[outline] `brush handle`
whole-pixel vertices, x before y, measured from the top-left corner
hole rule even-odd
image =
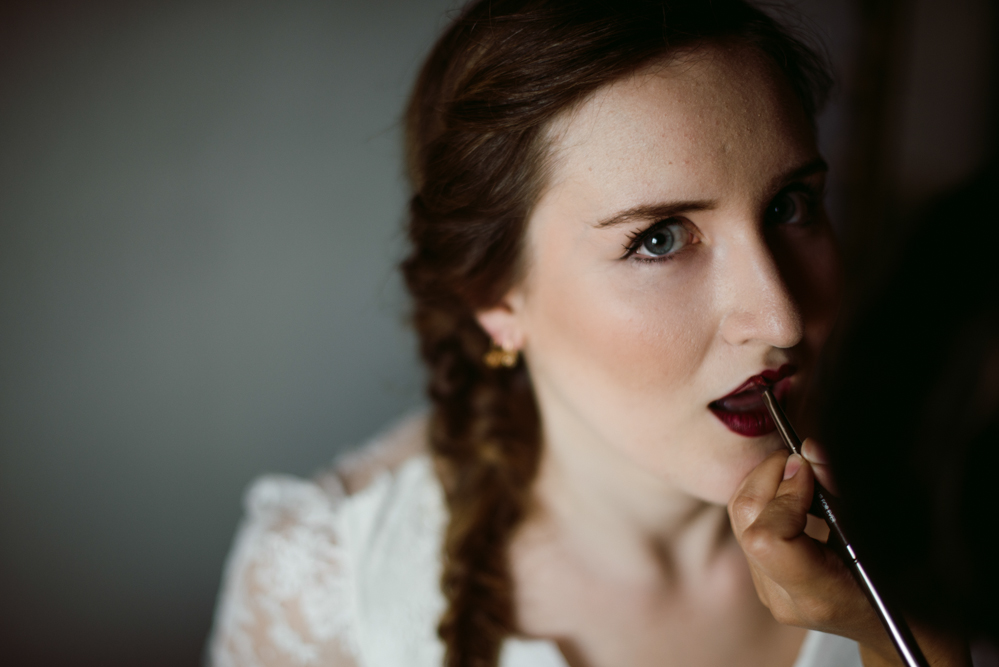
[[[851,571],[874,608],[902,660],[907,667],[930,667],[903,616],[896,611],[879,592],[870,576],[860,561],[838,515],[835,497],[816,481],[810,513],[825,519],[830,529],[830,539]],[[763,390],[763,400],[785,444],[792,453],[801,455],[801,442],[769,387]]]

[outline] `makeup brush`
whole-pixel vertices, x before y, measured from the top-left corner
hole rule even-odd
[[[856,554],[855,548],[848,537],[834,508],[831,494],[816,481],[811,513],[825,519],[830,529],[830,539],[835,541],[833,546],[838,546],[840,554],[870,601],[904,663],[908,667],[930,667],[903,616],[893,609],[880,593]],[[784,443],[792,453],[801,455],[801,442],[769,387],[763,387],[763,400]]]

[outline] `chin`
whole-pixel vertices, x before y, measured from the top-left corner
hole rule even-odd
[[[714,482],[704,495],[705,500],[719,504],[726,504],[747,476],[769,456],[775,451],[781,450],[783,446],[776,433],[750,438],[739,435],[728,433],[726,445],[722,447],[722,453],[712,476]]]

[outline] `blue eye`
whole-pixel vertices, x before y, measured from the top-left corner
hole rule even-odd
[[[766,217],[768,222],[775,225],[800,224],[810,222],[811,216],[812,200],[806,192],[790,190],[781,193],[771,202],[766,212]]]
[[[660,256],[667,254],[674,247],[674,236],[668,227],[663,227],[649,234],[644,240],[641,245],[642,250],[646,251],[649,255]]]
[[[647,261],[659,259],[667,259],[672,255],[696,240],[694,236],[683,223],[677,220],[665,220],[657,223],[634,237],[629,247],[626,256],[635,256]]]

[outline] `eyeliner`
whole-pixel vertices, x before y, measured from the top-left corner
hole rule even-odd
[[[816,480],[813,502],[809,512],[825,519],[830,529],[830,540],[835,540],[839,552],[874,608],[904,664],[908,667],[930,667],[903,617],[882,596],[856,554],[855,548],[848,537],[833,505],[832,495]],[[763,387],[763,400],[784,443],[792,453],[801,455],[801,442],[769,387]]]

